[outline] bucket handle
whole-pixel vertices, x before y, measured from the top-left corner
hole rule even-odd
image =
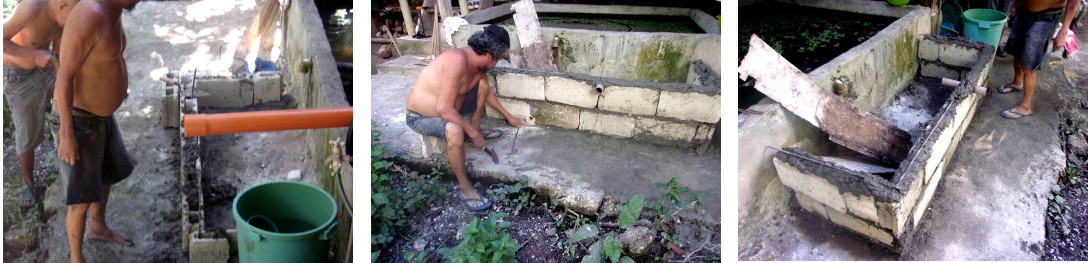
[[[977,23],[979,28],[984,29],[989,29],[990,27],[990,23],[986,22],[979,22],[981,23]]]
[[[339,226],[337,221],[334,221],[324,232],[322,237],[319,239],[323,241],[326,240],[330,240],[334,234],[338,231]]]
[[[271,225],[272,228],[274,233],[279,233],[278,228],[272,220],[264,216],[260,215],[254,215],[249,218],[246,222],[248,224],[252,225],[251,221],[254,219],[260,219],[264,221],[269,225]]]

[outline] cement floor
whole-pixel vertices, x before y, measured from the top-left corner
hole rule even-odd
[[[1064,166],[1065,159],[1058,133],[1059,116],[1057,112],[1059,96],[1056,91],[1068,87],[1066,64],[1058,57],[1051,57],[1039,72],[1037,89],[1033,101],[1034,115],[1018,120],[1004,119],[998,114],[1020,102],[1023,93],[999,94],[991,89],[984,98],[947,168],[946,173],[908,247],[899,254],[876,247],[862,237],[817,217],[804,213],[790,196],[788,207],[767,208],[773,215],[740,234],[740,260],[1035,260],[1041,259],[1045,234],[1046,194]],[[988,88],[1011,82],[1013,57],[996,57],[986,84]],[[793,195],[783,190],[782,195]]]
[[[656,196],[660,191],[653,183],[664,183],[676,176],[682,186],[690,187],[692,192],[706,192],[701,208],[706,212],[695,217],[706,224],[702,226],[716,229],[720,226],[721,192],[720,152],[716,149],[705,155],[697,155],[694,150],[655,146],[606,136],[550,127],[538,126],[522,127],[517,137],[516,151],[510,153],[516,130],[499,119],[484,119],[483,128],[498,128],[506,132],[503,137],[488,141],[488,146],[497,152],[500,162],[495,165],[483,151],[467,148],[466,155],[472,166],[468,174],[473,181],[482,178],[503,181],[514,181],[517,175],[528,175],[531,186],[539,193],[557,191],[578,202],[598,202],[603,195],[614,197],[621,201],[635,194],[642,194],[649,203],[657,200]],[[404,103],[417,76],[383,72],[371,77],[372,118],[382,135],[379,139],[394,156],[411,162],[431,166],[440,165],[448,167],[444,154],[434,160],[422,157],[420,136],[406,126],[404,119]]]

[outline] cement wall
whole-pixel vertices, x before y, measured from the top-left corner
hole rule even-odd
[[[830,92],[834,80],[840,79],[849,85],[849,93],[844,97],[850,100],[862,110],[874,114],[887,105],[899,91],[910,83],[918,70],[919,63],[917,58],[918,42],[924,35],[931,33],[929,9],[914,6],[892,7],[883,2],[847,0],[819,1],[814,0],[784,1],[785,2],[830,9],[886,16],[900,16],[900,18],[871,38],[808,74],[808,77]],[[756,114],[744,113],[739,116],[738,138],[740,195],[739,200],[739,215],[742,219],[741,234],[745,231],[744,221],[755,222],[767,215],[760,207],[774,203],[785,206],[780,194],[762,193],[763,189],[784,189],[777,178],[771,158],[775,151],[765,147],[785,148],[807,138],[814,139],[827,136],[812,125],[789,112],[770,99],[764,99],[761,103],[748,109],[760,112]],[[760,200],[766,196],[777,198]],[[748,216],[755,216],[750,220],[743,220]]]
[[[980,42],[926,35],[921,41],[925,51],[918,53],[918,59],[924,64],[949,65],[956,78],[963,81],[929,123],[930,128],[917,137],[907,157],[890,180],[864,172],[854,172],[839,168],[835,168],[820,157],[792,149],[776,154],[774,161],[780,181],[793,190],[800,205],[805,209],[888,247],[898,249],[903,248],[924,214],[945,170],[945,165],[951,157],[981,100],[982,95],[970,92],[976,84],[985,82],[985,74],[978,74],[988,71],[993,59],[993,48]]]
[[[290,2],[283,19],[284,54],[287,65],[283,72],[285,95],[296,103],[296,108],[302,109],[307,108],[350,107],[343,89],[343,85],[319,14],[313,0],[295,0]],[[324,162],[331,152],[330,141],[339,138],[343,141],[347,138],[348,127],[340,128],[314,129],[306,130],[306,144],[309,145],[308,157],[314,166],[313,171],[322,178],[334,173]],[[338,255],[346,255],[351,248],[345,244],[349,242],[350,221],[345,221],[348,213],[340,212],[337,218],[341,223],[341,228],[333,239],[333,247],[339,247]],[[340,191],[335,186],[334,180],[323,180],[325,185],[319,186],[335,197]],[[308,73],[299,70],[307,59],[312,63]],[[341,204],[340,211],[344,211],[345,207]]]

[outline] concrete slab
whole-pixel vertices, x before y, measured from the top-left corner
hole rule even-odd
[[[524,127],[520,129],[515,151],[510,153],[516,130],[497,119],[485,118],[483,128],[501,128],[507,135],[488,141],[488,146],[497,151],[500,160],[499,164],[492,163],[484,152],[473,149],[465,150],[470,163],[469,174],[474,181],[485,177],[490,180],[513,181],[519,175],[528,175],[531,185],[540,195],[556,197],[574,209],[597,210],[605,196],[623,200],[634,194],[640,194],[648,198],[648,203],[655,201],[658,190],[653,183],[664,183],[674,177],[679,178],[680,184],[691,188],[692,192],[706,192],[702,207],[706,213],[692,217],[713,232],[713,227],[720,225],[721,180],[720,153],[715,151],[705,155],[698,155],[692,150],[657,146],[601,135],[544,126]],[[372,97],[372,118],[377,125],[373,128],[382,131],[380,139],[394,156],[419,165],[449,167],[443,154],[431,159],[423,158],[421,137],[404,124],[404,103],[416,77],[389,73],[380,73],[371,77]]]
[[[985,96],[948,166],[943,179],[907,248],[899,254],[880,248],[863,237],[830,223],[814,214],[803,210],[791,193],[784,193],[785,197],[767,198],[780,203],[769,203],[760,215],[741,219],[739,257],[743,260],[1040,260],[1044,238],[1046,193],[1064,165],[1065,159],[1056,130],[1060,121],[1056,110],[1059,98],[1055,91],[1069,84],[1061,61],[1052,56],[1038,75],[1038,88],[1034,100],[1035,115],[1017,120],[1008,120],[999,116],[1000,112],[1012,107],[1021,99],[1022,93],[1004,95],[991,91]],[[1009,83],[1012,78],[1012,56],[995,58],[986,86],[990,87]],[[781,183],[776,180],[763,189],[762,195],[770,196],[782,189]]]

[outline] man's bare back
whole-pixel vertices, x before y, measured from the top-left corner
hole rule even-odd
[[[1023,8],[1023,10],[1017,10],[1019,11],[1034,12],[1038,12],[1054,8],[1061,8],[1065,6],[1067,0],[1021,0],[1020,8]],[[1070,0],[1073,1],[1078,1],[1076,0]]]
[[[26,69],[31,69],[48,66],[51,62],[50,44],[61,37],[62,29],[60,22],[67,18],[67,13],[50,5],[57,4],[50,0],[28,0],[19,4],[12,16],[4,24],[4,49],[3,62],[4,66]]]

